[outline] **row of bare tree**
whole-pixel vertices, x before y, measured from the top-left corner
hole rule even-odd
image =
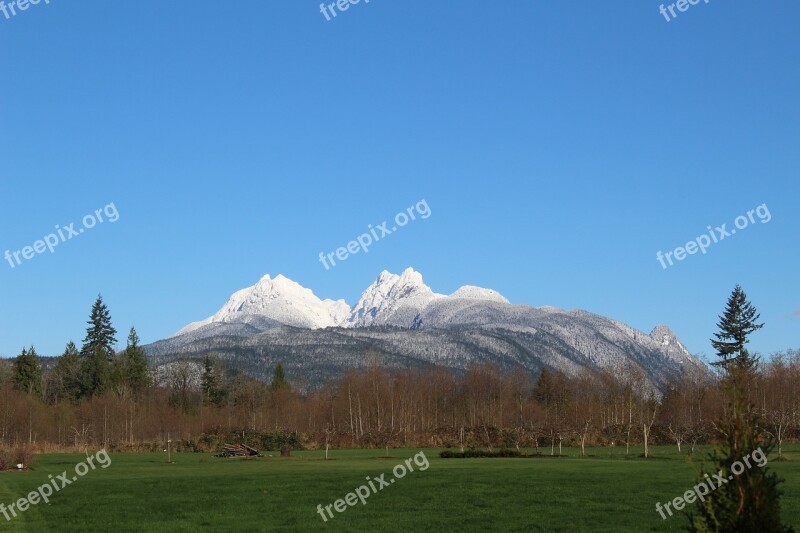
[[[729,409],[720,393],[716,376],[710,372],[687,374],[671,383],[663,394],[655,393],[640,368],[632,366],[612,372],[588,372],[573,376],[545,370],[536,377],[521,368],[504,371],[488,365],[477,365],[461,375],[443,368],[389,372],[376,364],[361,372],[353,371],[306,395],[287,388],[272,389],[265,384],[244,377],[228,378],[220,370],[217,386],[227,389],[222,402],[207,402],[197,379],[159,379],[160,384],[137,395],[110,392],[79,401],[47,400],[14,387],[9,363],[0,363],[0,445],[31,443],[44,450],[81,449],[94,444],[119,449],[159,445],[170,435],[173,440],[191,441],[210,431],[247,430],[297,432],[310,447],[339,446],[543,447],[554,453],[564,445],[577,446],[585,455],[587,446],[644,446],[647,456],[653,443],[671,443],[690,454],[696,445],[714,439],[716,423]],[[781,353],[761,363],[756,379],[750,386],[750,403],[759,414],[764,428],[774,437],[780,454],[785,440],[797,438],[800,427],[800,351]],[[198,363],[186,361],[173,366],[177,377],[200,373]]]

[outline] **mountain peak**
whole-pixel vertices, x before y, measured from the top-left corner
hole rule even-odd
[[[314,329],[334,326],[345,320],[351,310],[344,300],[321,300],[311,290],[280,274],[273,278],[267,273],[255,285],[235,292],[221,309],[207,319],[192,323],[179,331],[176,335],[187,333],[211,323],[247,322],[254,318],[271,321],[291,326]]]
[[[385,324],[391,319],[399,320],[403,323],[411,324],[414,318],[430,301],[443,296],[434,293],[424,282],[420,273],[409,267],[404,270],[400,276],[384,270],[372,285],[365,290],[358,302],[353,308],[349,318],[344,325],[350,327],[363,327],[375,324]]]
[[[664,350],[668,353],[672,354],[672,356],[681,359],[689,355],[687,348],[683,345],[674,332],[667,326],[663,324],[658,324],[651,332],[649,336]]]
[[[659,324],[654,327],[650,334],[653,339],[660,341],[668,341],[673,339],[677,339],[677,337],[674,333],[668,326],[663,324]]]
[[[279,274],[273,278],[269,274],[265,274],[256,285],[260,284],[273,286],[278,285],[278,286],[295,285],[300,286],[298,283],[288,278],[281,274]]]
[[[509,304],[509,300],[496,291],[475,286],[467,285],[461,287],[449,296],[455,298],[456,298],[491,301]]]
[[[412,267],[409,267],[404,270],[400,276],[401,280],[405,280],[419,284],[423,284],[423,279],[421,274],[413,269]]]
[[[384,282],[386,281],[397,277],[398,276],[392,273],[387,270],[383,270],[376,279],[376,282]]]

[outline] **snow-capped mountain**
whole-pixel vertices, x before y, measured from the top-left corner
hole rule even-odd
[[[368,366],[377,353],[382,364],[390,368],[435,365],[464,370],[474,363],[486,362],[506,367],[521,365],[534,373],[545,366],[573,374],[584,368],[618,370],[632,365],[641,369],[655,387],[665,385],[671,376],[687,371],[704,370],[704,364],[690,354],[668,326],[658,324],[649,335],[621,322],[585,311],[511,304],[504,296],[490,289],[465,285],[450,295],[437,294],[426,285],[419,273],[410,268],[399,275],[384,271],[364,292],[351,309],[344,300],[320,300],[312,291],[283,276],[265,276],[256,285],[236,292],[219,311],[207,319],[187,325],[174,336],[144,348],[157,365],[187,356],[198,358],[209,352],[256,377],[267,379],[274,364],[281,361],[288,372],[311,386],[353,368]]]
[[[364,327],[375,325],[391,324],[396,325],[411,325],[416,317],[434,300],[446,297],[435,293],[423,282],[422,275],[409,267],[399,276],[384,270],[375,281],[363,293],[359,301],[352,310],[346,322],[340,325],[347,327]]]
[[[477,302],[495,302],[508,304],[508,300],[494,290],[465,285],[449,296],[435,293],[423,281],[422,275],[409,267],[400,276],[384,270],[363,293],[355,306],[351,309],[344,300],[321,300],[309,289],[281,275],[271,278],[268,274],[253,286],[237,291],[219,311],[209,318],[189,324],[176,333],[173,337],[183,335],[213,324],[246,324],[256,326],[284,325],[314,329],[329,327],[367,327],[377,325],[394,325],[402,327],[411,327],[416,319],[436,300],[447,301],[450,306],[469,306]]]
[[[506,298],[499,293],[493,290],[468,285],[460,288],[449,296],[452,298],[457,299],[465,299],[483,301],[492,301],[506,304],[510,303]]]
[[[344,321],[350,313],[350,308],[344,300],[333,301],[329,299],[321,300],[312,291],[281,275],[271,278],[267,274],[253,286],[236,292],[219,311],[207,319],[189,324],[172,337],[189,333],[214,323],[232,323],[256,325],[280,324],[313,329],[334,326]]]

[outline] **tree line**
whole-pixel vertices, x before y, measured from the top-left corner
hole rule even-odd
[[[47,449],[75,448],[97,443],[111,449],[158,448],[168,434],[176,441],[193,442],[206,433],[238,431],[291,432],[307,447],[375,446],[498,447],[532,448],[556,455],[566,446],[578,447],[582,455],[592,446],[620,447],[630,454],[634,446],[651,455],[650,445],[670,443],[682,452],[692,453],[697,445],[718,440],[719,421],[733,410],[724,392],[725,375],[720,367],[678,375],[661,393],[652,387],[645,372],[634,363],[612,370],[587,370],[572,376],[546,367],[534,374],[523,368],[501,368],[481,363],[462,373],[441,367],[387,371],[376,358],[366,370],[351,371],[306,394],[293,389],[281,366],[275,367],[272,383],[262,383],[227,367],[210,353],[200,360],[182,360],[150,369],[134,328],[130,330],[125,349],[115,352],[116,331],[101,296],[92,307],[81,350],[70,342],[61,356],[43,368],[34,347],[24,349],[15,360],[0,362],[0,445],[31,443]],[[752,375],[743,386],[743,399],[758,418],[759,428],[775,438],[778,454],[786,441],[798,438],[800,423],[800,351],[788,351],[752,364]]]

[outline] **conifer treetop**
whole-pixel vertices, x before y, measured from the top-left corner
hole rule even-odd
[[[96,300],[92,307],[90,318],[87,322],[88,326],[86,335],[81,352],[81,355],[91,357],[97,348],[101,348],[109,358],[113,356],[115,352],[114,347],[117,341],[115,336],[117,332],[112,324],[109,310],[103,301],[102,295],[98,295]]]
[[[757,361],[749,355],[746,346],[749,342],[749,336],[754,332],[762,328],[765,324],[759,323],[760,315],[747,297],[741,286],[737,284],[727,301],[725,309],[717,324],[719,331],[714,334],[717,339],[711,339],[712,346],[717,350],[717,355],[720,360],[712,364],[718,366],[727,367],[730,362],[735,361],[741,366],[752,366]]]

